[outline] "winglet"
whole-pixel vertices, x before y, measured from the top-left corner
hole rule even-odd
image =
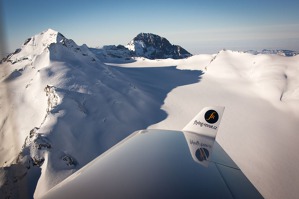
[[[224,107],[205,107],[183,128],[183,132],[187,142],[192,157],[194,161],[206,167],[208,166],[210,157],[212,153],[215,140],[219,125],[220,125],[221,119],[224,111]]]
[[[188,132],[190,132],[210,137],[215,138],[218,130],[225,107],[216,106],[214,107],[206,107],[201,110],[183,129],[183,131]]]

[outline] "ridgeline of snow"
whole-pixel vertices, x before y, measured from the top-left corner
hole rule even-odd
[[[123,47],[110,46],[105,49],[116,56],[118,63],[104,64],[100,59],[105,57],[96,49],[89,49],[85,45],[79,46],[56,31],[50,29],[27,40],[21,48],[3,60],[1,65],[0,122],[0,162],[2,167],[0,171],[0,197],[38,197],[65,178],[134,131],[145,128],[159,128],[181,130],[204,106],[219,105],[226,107],[221,126],[216,139],[265,198],[296,198],[299,194],[299,168],[299,158],[297,154],[299,143],[299,78],[299,56],[287,57],[277,55],[251,54],[224,50],[214,55],[197,55],[184,59],[167,59],[151,60],[143,58],[122,57]]]

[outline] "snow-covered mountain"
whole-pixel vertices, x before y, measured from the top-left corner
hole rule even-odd
[[[140,33],[131,41],[125,46],[129,49],[134,52],[136,56],[143,57],[150,59],[167,59],[165,58],[179,59],[189,57],[193,55],[180,46],[176,45],[172,45],[167,39],[151,33]]]
[[[128,61],[133,59],[131,58],[135,56],[135,53],[124,46],[122,45],[116,45],[118,46],[112,45],[107,45],[100,48],[90,48],[90,51],[94,53],[100,60],[109,61],[113,60],[117,60]]]
[[[89,48],[85,45],[79,46],[73,41],[65,37],[59,32],[49,29],[26,40],[22,47],[3,60],[0,66],[0,112],[0,198],[10,197],[15,198],[38,197],[135,130],[148,128],[181,130],[202,107],[213,105],[225,105],[226,109],[216,141],[221,145],[265,198],[294,198],[299,195],[298,187],[299,171],[299,158],[297,154],[299,143],[298,131],[299,125],[299,70],[298,66],[299,56],[287,57],[277,55],[253,54],[225,50],[213,55],[197,55],[183,59],[168,59],[154,60],[143,58],[135,58],[127,62],[106,64],[102,62],[103,52]],[[122,46],[108,46],[103,49],[109,56],[113,54],[122,58],[124,51],[130,60],[131,52]],[[136,47],[133,41],[132,46]]]
[[[50,29],[26,40],[22,47],[5,59],[1,65],[1,86],[2,90],[1,95],[1,118],[0,162],[2,169],[1,197],[17,197],[24,194],[17,191],[19,187],[28,181],[32,182],[28,194],[32,196],[37,182],[36,195],[43,193],[72,173],[134,131],[148,126],[162,120],[166,117],[166,113],[160,109],[164,99],[169,91],[177,86],[197,82],[199,72],[190,74],[186,71],[180,74],[190,77],[179,81],[166,83],[163,87],[157,82],[149,87],[145,73],[157,73],[157,70],[147,71],[135,71],[140,79],[137,83],[126,75],[119,69],[103,64],[85,45],[79,46],[74,42],[56,31]],[[176,76],[180,71],[174,68],[167,68],[160,76]],[[18,172],[12,172],[17,168]]]

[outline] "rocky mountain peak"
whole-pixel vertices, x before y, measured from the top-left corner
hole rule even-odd
[[[158,35],[150,33],[140,33],[131,41],[130,41],[126,47],[130,50],[134,52],[136,56],[145,57],[151,59],[162,59],[169,58],[178,59],[185,58],[193,55],[180,46],[171,44],[167,39]]]

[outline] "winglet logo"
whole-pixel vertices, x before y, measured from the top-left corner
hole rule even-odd
[[[209,151],[205,148],[199,148],[198,150],[197,148],[195,155],[197,159],[201,162],[205,160],[208,160],[209,156]]]
[[[218,113],[214,110],[210,110],[206,112],[204,118],[205,116],[205,119],[208,123],[213,124],[217,122],[219,118],[219,117]]]

